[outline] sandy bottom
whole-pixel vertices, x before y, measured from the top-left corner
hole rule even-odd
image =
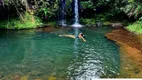
[[[116,29],[118,30],[114,30],[111,32],[106,34],[106,37],[111,40],[115,41],[120,47],[121,59],[121,64],[120,68],[121,66],[120,75],[117,77],[120,78],[142,78],[142,45],[141,41],[142,39],[142,35],[136,35],[129,32],[123,29]]]

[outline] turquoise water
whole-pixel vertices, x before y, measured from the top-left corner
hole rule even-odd
[[[29,76],[29,80],[33,80],[36,78],[40,78],[44,80],[50,79],[50,77],[54,77],[58,80],[90,80],[94,78],[100,78],[117,77],[118,74],[119,76],[120,64],[120,59],[118,47],[114,42],[108,40],[104,35],[106,33],[111,31],[112,29],[108,27],[104,27],[100,28],[83,28],[79,30],[84,33],[86,37],[87,42],[83,42],[82,40],[77,39],[75,40],[71,38],[64,37],[60,37],[57,35],[62,34],[74,34],[75,29],[69,28],[61,28],[55,29],[51,31],[47,29],[39,30],[32,30],[12,31],[8,31],[0,32],[0,74],[3,74],[3,79],[4,79],[8,76],[18,75],[22,76],[27,75]]]

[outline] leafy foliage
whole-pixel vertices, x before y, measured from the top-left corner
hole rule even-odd
[[[142,34],[142,21],[140,20],[139,20],[134,23],[126,27],[126,29],[130,30],[129,31],[137,33]]]
[[[97,10],[95,9],[102,10],[107,10],[113,14],[120,14],[118,13],[123,12],[125,13],[130,17],[134,16],[135,18],[139,18],[141,16],[142,12],[142,1],[140,0],[80,0],[81,11],[82,10],[87,10],[85,9],[93,10]],[[34,14],[36,14],[40,16],[41,17],[49,16],[47,17],[57,16],[58,14],[58,12],[57,12],[59,8],[59,1],[61,0],[4,0],[4,4],[8,6],[12,6],[12,5],[16,7],[17,13],[24,11],[33,10],[34,10]],[[66,13],[67,11],[68,15],[70,15],[72,7],[70,7],[74,4],[72,4],[72,0],[67,0],[66,3]],[[101,7],[103,6],[104,8],[102,9]]]
[[[136,0],[135,1],[133,0],[128,0],[128,2],[125,6],[121,8],[129,17],[133,17],[133,15],[136,19],[141,17],[142,15],[142,3]]]
[[[92,1],[84,1],[80,2],[80,3],[82,7],[82,9],[94,9],[94,5]]]
[[[93,17],[97,17],[96,15],[104,13],[108,13],[105,15],[104,14],[104,18],[102,17],[99,19],[104,20],[105,17],[105,21],[108,16],[116,16],[121,13],[122,13],[130,18],[134,18],[138,20],[142,18],[142,0],[79,0],[80,2],[81,17],[82,15],[81,19],[83,20],[83,18],[86,18],[86,20],[84,19],[84,21],[85,21],[89,22],[88,18],[90,18],[87,16],[91,16],[91,21]],[[30,22],[33,20],[37,21],[36,20],[40,20],[34,17],[36,16],[40,17],[40,19],[46,20],[46,21],[50,19],[57,18],[59,9],[59,1],[61,0],[2,0],[4,4],[5,9],[13,11],[13,13],[16,13],[20,18],[20,22],[26,22],[26,20]],[[65,16],[71,16],[67,18],[69,18],[73,16],[72,6],[75,4],[71,3],[74,1],[72,0],[66,0],[66,8],[65,6],[66,12]],[[14,15],[9,13],[11,19],[11,15],[13,18],[13,16]],[[27,14],[31,16],[32,17],[24,17],[28,15]],[[5,12],[1,13],[0,14],[4,14]],[[0,7],[1,10],[3,8],[1,7]],[[13,27],[9,27],[7,28],[11,28]],[[31,21],[29,21],[30,19]],[[107,17],[106,16],[107,14]]]
[[[55,0],[51,1],[42,1],[42,3],[37,9],[37,10],[36,14],[43,18],[48,17],[49,18],[53,16],[54,16],[58,15],[56,14],[59,7],[58,6],[58,0]]]
[[[21,18],[18,18],[14,19],[16,18],[10,19],[7,21],[8,20],[2,21],[0,22],[0,26],[1,24],[0,28],[7,29],[23,29],[36,28],[38,26],[42,25],[42,23],[40,19],[38,17],[30,15],[29,13],[25,13],[24,17],[23,15],[24,19],[24,20],[19,19]]]

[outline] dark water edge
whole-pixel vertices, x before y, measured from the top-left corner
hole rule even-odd
[[[113,42],[107,39],[105,36],[106,33],[111,31],[114,30],[108,27],[102,27],[100,28],[84,28],[79,31],[82,32],[86,35],[86,38],[87,42],[85,43],[82,41],[78,39],[78,43],[76,45],[74,41],[74,39],[64,37],[60,37],[57,35],[62,34],[74,34],[74,29],[70,28],[47,28],[35,30],[10,31],[8,31],[0,32],[0,64],[1,62],[0,69],[0,75],[4,75],[0,78],[4,80],[8,78],[13,78],[16,76],[21,79],[22,78],[26,78],[31,80],[38,79],[48,79],[55,78],[59,80],[78,80],[82,79],[83,80],[87,79],[100,78],[114,78],[118,76],[119,74],[120,68],[120,64],[119,47]]]

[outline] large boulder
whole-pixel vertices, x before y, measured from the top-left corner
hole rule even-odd
[[[115,28],[123,28],[125,25],[122,23],[110,23],[111,26]]]

